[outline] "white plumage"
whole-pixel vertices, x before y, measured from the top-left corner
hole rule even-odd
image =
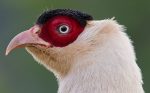
[[[46,50],[42,50],[42,46],[37,46],[41,48],[29,47],[27,47],[28,52],[32,54],[35,59],[40,63],[44,65],[46,68],[54,73],[58,79],[59,87],[58,93],[144,93],[142,86],[143,82],[142,81],[141,72],[139,68],[136,63],[136,59],[133,47],[130,40],[124,31],[124,27],[120,25],[115,21],[111,19],[105,19],[107,20],[93,21],[89,21],[86,26],[85,29],[77,39],[76,41],[69,45],[65,47],[61,48],[54,48]]]
[[[28,30],[21,33],[14,37],[8,46],[6,52],[7,55],[12,49],[23,46],[26,47],[27,51],[32,55],[34,59],[45,67],[50,71],[54,73],[58,80],[59,88],[57,93],[144,93],[142,86],[143,82],[142,81],[141,71],[136,63],[136,59],[134,49],[131,41],[128,37],[124,30],[124,26],[120,25],[113,19],[99,20],[95,21],[90,15],[74,10],[66,9],[55,9],[57,10],[52,10],[44,12],[38,19],[36,24]]]

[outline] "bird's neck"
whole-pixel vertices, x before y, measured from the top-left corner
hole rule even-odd
[[[133,47],[130,40],[129,39],[125,33],[123,32],[121,27],[117,24],[115,22],[106,20],[103,25],[101,29],[101,34],[95,34],[93,39],[88,39],[89,35],[85,32],[83,37],[79,37],[79,40],[75,40],[79,42],[80,42],[80,40],[85,41],[79,44],[79,45],[75,43],[66,47],[61,50],[57,49],[55,49],[54,53],[51,49],[48,53],[42,52],[39,49],[35,48],[28,47],[28,51],[32,54],[35,59],[55,74],[58,79],[59,83],[59,88],[58,93],[144,93],[142,87],[142,80],[140,70],[137,65],[135,61],[136,60]],[[88,31],[92,33],[90,30]]]
[[[118,39],[114,36],[114,40],[109,40],[110,42],[106,41],[104,45],[103,46],[99,46],[90,52],[77,58],[75,63],[77,63],[72,66],[72,68],[66,76],[59,81],[59,92],[57,93],[144,93],[142,87],[142,81],[140,71],[135,61],[135,57],[134,52],[130,43],[124,43],[130,39],[126,38],[122,40],[122,43],[116,43],[115,39]]]

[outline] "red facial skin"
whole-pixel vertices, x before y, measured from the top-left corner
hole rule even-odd
[[[77,38],[84,29],[84,26],[81,26],[79,22],[75,19],[71,17],[65,16],[56,16],[48,20],[45,24],[41,26],[37,24],[28,30],[25,31],[20,33],[13,38],[9,44],[6,50],[6,55],[12,51],[14,49],[20,47],[22,47],[30,45],[43,45],[47,48],[51,46],[58,47],[62,47],[66,46],[76,40]],[[62,26],[60,25],[66,25],[68,29],[68,26],[70,30],[66,33],[63,32],[63,34],[58,31],[58,27]]]
[[[56,16],[54,17],[49,20],[43,25],[42,26],[41,33],[40,31],[39,37],[46,41],[47,42],[48,42],[54,46],[58,47],[62,47],[66,46],[76,40],[79,35],[84,29],[84,27],[80,25],[80,23],[75,19],[71,17],[67,16]],[[59,33],[58,31],[58,27],[61,25],[68,25],[70,30],[69,33],[65,34]]]

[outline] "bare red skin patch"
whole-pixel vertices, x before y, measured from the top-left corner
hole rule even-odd
[[[84,29],[84,27],[80,25],[80,23],[75,19],[71,17],[67,16],[56,16],[50,19],[43,25],[42,26],[41,32],[39,33],[39,37],[40,37],[47,42],[48,42],[57,47],[62,47],[66,46],[76,40],[79,35]],[[69,26],[70,31],[69,32],[65,34],[59,33],[58,28],[61,25],[65,25]]]

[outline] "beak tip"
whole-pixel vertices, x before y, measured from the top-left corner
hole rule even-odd
[[[11,43],[7,46],[5,53],[5,56],[7,56],[10,52],[16,48],[16,46],[12,46]]]
[[[8,56],[9,53],[7,52],[5,52],[5,56]]]
[[[10,52],[10,51],[7,47],[5,54],[6,57]]]
[[[8,56],[9,52],[6,51],[5,54],[5,56]]]

